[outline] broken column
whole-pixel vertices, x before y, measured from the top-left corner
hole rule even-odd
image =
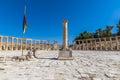
[[[73,59],[72,54],[72,49],[68,48],[68,21],[67,20],[63,20],[62,24],[63,22],[63,40],[62,49],[59,50],[59,54],[58,59],[61,60],[72,60]]]

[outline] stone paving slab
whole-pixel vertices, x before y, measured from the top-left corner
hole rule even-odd
[[[74,60],[58,60],[56,59],[58,55],[58,51],[38,51],[39,55],[40,55],[38,60],[34,58],[29,61],[22,61],[22,62],[7,60],[6,62],[6,57],[4,61],[1,61],[0,66],[0,80],[120,80],[120,51],[73,51],[73,54]],[[15,52],[4,52],[0,54],[0,56],[10,56],[19,55],[22,53],[18,51]]]

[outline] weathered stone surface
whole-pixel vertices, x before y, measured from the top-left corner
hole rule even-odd
[[[4,68],[0,68],[0,70],[6,70]]]
[[[58,59],[61,60],[73,60],[72,53],[72,51],[66,51],[62,50],[64,51],[59,51],[59,54]]]
[[[56,59],[58,55],[57,52],[58,51],[38,51],[40,54],[40,59],[38,59],[34,58],[29,61],[26,60],[24,61],[19,62],[15,61],[5,61],[5,63],[0,63],[0,67],[3,68],[4,68],[4,70],[0,70],[0,76],[3,75],[0,78],[0,80],[120,80],[120,56],[119,51],[108,51],[110,52],[102,51],[73,51],[74,60],[58,60]],[[17,51],[14,53],[7,52],[3,53],[0,53],[0,56],[4,56],[4,55],[12,57],[13,56],[17,56],[21,55],[21,51]]]
[[[103,80],[100,78],[92,78],[92,80]]]

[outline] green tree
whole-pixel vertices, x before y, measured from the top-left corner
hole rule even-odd
[[[87,39],[92,38],[92,36],[90,32],[84,31],[82,34],[82,39]]]
[[[96,33],[98,37],[103,37],[103,30],[100,28],[96,30]]]
[[[120,35],[120,19],[117,25],[118,31],[117,30],[117,35]]]
[[[80,32],[79,36],[76,36],[75,40],[86,39],[93,38],[93,37],[92,33],[85,31],[81,33]]]
[[[113,26],[106,26],[106,29],[104,30],[101,28],[99,28],[96,30],[97,31],[92,33],[85,31],[81,33],[77,36],[76,35],[75,40],[85,39],[94,38],[108,37],[113,36],[120,35],[120,19],[117,25],[117,29],[118,28],[117,34],[113,34],[112,32]]]
[[[75,40],[79,40],[80,39],[78,35],[77,37],[76,35]]]
[[[113,28],[113,26],[106,26],[105,35],[105,37],[109,37],[112,36],[112,32],[111,31]]]
[[[91,34],[93,35],[93,38],[98,38],[98,33],[96,32]]]

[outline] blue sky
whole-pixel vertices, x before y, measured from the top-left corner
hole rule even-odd
[[[62,42],[62,20],[64,19],[68,19],[69,40],[70,44],[74,38],[81,32],[85,31],[86,30],[90,32],[93,32],[100,27],[104,29],[105,29],[106,25],[110,25],[114,26],[113,32],[117,31],[116,30],[116,25],[120,18],[120,0],[0,0],[0,35],[5,35],[18,37],[22,37],[23,15],[24,17],[24,6],[26,3],[27,11],[26,13],[28,28],[25,35],[26,38],[40,39],[43,40],[50,40],[52,43],[55,39],[60,45]]]

